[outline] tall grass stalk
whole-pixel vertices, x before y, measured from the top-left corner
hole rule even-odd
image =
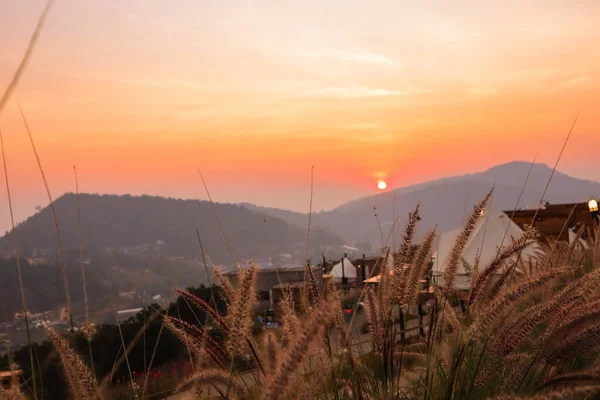
[[[352,336],[353,315],[349,326],[345,326],[339,294],[330,283],[325,294],[321,292],[317,279],[307,261],[309,312],[297,312],[290,289],[286,290],[282,305],[283,323],[281,331],[253,330],[253,319],[256,302],[256,265],[238,269],[237,285],[231,284],[224,275],[217,275],[227,294],[227,313],[222,315],[207,302],[179,289],[187,305],[198,307],[221,325],[225,338],[223,342],[211,340],[197,317],[197,325],[166,314],[162,326],[172,331],[185,345],[195,370],[191,378],[181,383],[178,389],[213,387],[222,398],[280,399],[309,397],[327,399],[479,399],[521,395],[531,396],[546,395],[551,390],[576,391],[577,384],[589,382],[598,377],[600,317],[600,265],[594,256],[598,238],[588,248],[569,247],[566,259],[558,252],[548,252],[550,269],[537,270],[528,275],[520,275],[521,268],[507,269],[521,250],[533,243],[532,231],[528,231],[500,251],[493,260],[480,267],[472,283],[469,301],[459,308],[454,301],[468,295],[455,289],[455,273],[446,271],[444,284],[433,291],[422,292],[419,284],[433,248],[435,230],[429,231],[422,243],[413,246],[412,239],[418,214],[418,207],[409,220],[399,248],[415,250],[398,256],[405,264],[388,266],[391,246],[384,245],[379,267],[381,274],[378,284],[361,290],[359,299],[365,298],[369,332],[365,343]],[[491,196],[491,191],[473,210],[455,243],[450,261],[454,264],[463,257],[464,250]],[[422,296],[429,297],[427,319],[416,337],[410,337],[407,323],[411,309],[422,302]],[[253,369],[246,374],[237,362],[246,357]],[[124,360],[128,363],[128,350],[120,331]],[[507,279],[507,270],[520,276],[514,283]],[[569,262],[586,258],[586,267]],[[65,366],[65,373],[74,377],[73,370]],[[338,340],[330,340],[337,330]],[[244,380],[250,374],[255,382]],[[141,398],[147,397],[145,386]]]
[[[63,281],[65,289],[68,317],[70,324],[71,330],[74,331],[74,324],[72,312],[72,307],[71,296],[64,255],[59,226],[57,215],[54,203],[39,155],[28,123],[22,107],[19,104],[19,109],[29,138],[44,185],[51,209],[53,217],[57,240],[57,244],[59,253],[60,264],[63,276]]]
[[[312,217],[313,198],[314,188],[314,166],[311,167],[310,194],[309,211],[308,216],[308,220],[306,240],[305,258],[305,262],[307,263],[309,269],[310,269],[308,253],[309,255],[309,247],[310,233]]]
[[[130,380],[131,390],[132,388],[132,393],[136,393],[137,389],[134,385],[135,383],[133,377],[132,370],[130,365],[128,353],[123,334],[119,318],[118,313],[111,295],[111,301],[113,310],[115,314],[117,328],[118,328],[119,337],[121,342],[121,346],[123,350],[123,353],[125,360]]]
[[[534,228],[536,219],[543,204],[543,201],[546,195],[547,191],[554,176],[559,163],[565,150],[568,143],[573,132],[579,117],[580,112],[578,111],[566,136],[558,156],[554,165],[550,176],[545,186],[537,207],[532,219],[530,226]],[[514,263],[513,262],[512,270],[508,278],[509,282],[512,281],[514,274],[514,270],[517,264],[521,258],[522,249],[518,254]]]
[[[79,184],[76,167],[74,166],[74,173],[76,193],[77,224],[80,258],[80,265],[82,277],[82,285],[84,298],[85,324],[85,328],[84,332],[88,344],[90,360],[90,366],[92,371],[95,375],[94,361],[92,347],[91,343],[95,328],[92,324],[89,315],[89,308],[87,288],[85,268],[85,263],[83,241],[83,237],[81,225],[80,196],[79,193]]]
[[[40,35],[42,29],[46,21],[54,1],[55,0],[48,0],[45,5],[40,16],[39,17],[33,33],[29,41],[25,52],[11,80],[0,98],[0,117],[3,110],[17,86],[27,66],[32,55]]]
[[[219,228],[222,238],[230,257],[233,265],[236,265],[238,258],[234,258],[233,255],[232,250],[219,217],[214,203],[211,195],[201,170],[198,167],[198,173],[200,177],[213,210],[213,213],[216,219],[217,224]]]
[[[0,146],[2,153],[2,157],[4,172],[11,224],[11,233],[17,266],[17,270],[22,307],[27,337],[27,341],[29,350],[31,372],[34,400],[38,398],[34,358],[31,335],[28,311],[26,301],[22,272],[21,260],[15,226],[14,217],[8,172],[8,169],[2,132],[0,128]]]

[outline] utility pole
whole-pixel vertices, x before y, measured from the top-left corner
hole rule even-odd
[[[348,283],[348,279],[345,276],[345,268],[344,261],[346,257],[346,253],[344,253],[344,255],[341,261],[342,271],[342,284],[346,284]]]
[[[366,278],[367,276],[365,262],[365,255],[363,252],[361,262],[361,275],[363,283],[368,278]]]

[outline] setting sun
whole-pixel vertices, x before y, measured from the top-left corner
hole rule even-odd
[[[383,190],[385,190],[387,187],[387,185],[385,181],[381,180],[382,181],[379,181],[377,185],[378,189]]]

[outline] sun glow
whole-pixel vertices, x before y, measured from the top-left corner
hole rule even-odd
[[[381,190],[385,190],[387,187],[387,185],[385,181],[381,180],[380,180],[377,185],[378,189]]]

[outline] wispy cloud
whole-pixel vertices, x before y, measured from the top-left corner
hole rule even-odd
[[[565,87],[570,88],[578,87],[583,86],[590,84],[593,80],[592,76],[586,75],[577,75],[579,76],[575,76],[572,78],[567,80],[564,84]]]
[[[208,85],[201,84],[197,82],[185,80],[171,79],[160,79],[121,79],[120,82],[126,84],[138,86],[148,87],[165,88],[172,88],[176,87],[180,88],[197,89],[209,89]]]
[[[403,91],[391,90],[383,88],[355,87],[325,87],[305,94],[309,96],[338,97],[347,98],[380,97],[402,96],[407,93]]]
[[[381,65],[393,67],[398,67],[400,64],[396,61],[382,54],[370,53],[356,53],[344,51],[339,51],[331,53],[309,52],[303,52],[299,55],[303,57],[318,58],[333,59],[342,61],[362,63],[365,64]]]
[[[370,53],[356,53],[342,52],[338,52],[333,55],[338,59],[345,61],[352,61],[364,63],[369,64],[378,64],[391,66],[396,67],[400,65],[397,62],[383,55]]]

